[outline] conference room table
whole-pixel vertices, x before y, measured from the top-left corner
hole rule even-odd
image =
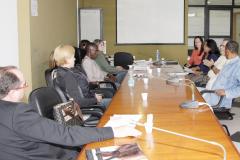
[[[213,141],[223,145],[226,150],[227,156],[227,160],[239,160],[240,156],[234,145],[229,137],[225,132],[220,123],[211,110],[206,104],[195,109],[184,109],[179,106],[183,101],[191,100],[192,96],[190,87],[184,85],[168,85],[166,82],[169,73],[175,67],[169,66],[162,67],[159,73],[155,67],[150,74],[144,71],[141,71],[150,78],[147,85],[145,85],[142,78],[142,74],[136,74],[134,87],[129,87],[128,84],[129,75],[126,76],[118,91],[113,98],[108,108],[99,122],[98,127],[103,127],[114,114],[141,114],[140,124],[146,122],[147,114],[153,114],[153,126],[167,130],[176,132],[210,141]],[[138,125],[135,127],[143,133],[140,137],[116,138],[100,142],[88,144],[83,148],[78,157],[78,160],[86,160],[85,150],[93,148],[111,146],[132,143],[137,143],[140,147],[148,159],[155,160],[219,160],[223,159],[223,152],[221,148],[217,146],[203,142],[198,141],[155,130],[153,130],[151,134],[147,134],[144,127]],[[198,91],[199,90],[195,90],[195,97],[200,102],[204,102],[204,100]],[[148,101],[142,101],[141,93],[148,93]]]

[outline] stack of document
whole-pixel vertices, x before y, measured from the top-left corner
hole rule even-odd
[[[142,116],[143,115],[137,114],[116,114],[112,116],[111,116],[109,121],[105,124],[105,127],[113,127],[128,126],[134,127],[137,125],[133,122],[138,122]]]
[[[137,60],[139,61],[135,61],[134,68],[135,71],[143,71],[147,70],[148,65],[149,67],[150,62],[145,60]]]

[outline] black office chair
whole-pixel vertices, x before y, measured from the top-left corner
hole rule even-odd
[[[231,110],[223,107],[220,107],[221,104],[224,97],[225,96],[220,96],[220,98],[217,104],[210,107],[214,108],[213,109],[214,113],[219,120],[231,120],[233,119],[233,115],[235,115],[229,111]],[[213,90],[203,90],[199,92],[201,93],[202,96],[204,94],[207,93],[215,94],[215,91]]]
[[[75,60],[75,64],[74,62],[75,65],[80,64],[81,64],[82,60],[81,51],[79,48],[75,47],[74,46],[75,52],[75,56],[74,54]]]
[[[53,69],[49,68],[45,70],[45,80],[48,87],[52,87],[53,86],[52,81],[52,73]]]
[[[43,87],[36,89],[31,92],[29,96],[29,102],[40,115],[47,118],[54,120],[53,113],[53,106],[54,106],[58,104],[63,102],[58,94],[55,89],[48,87]]]
[[[63,99],[61,97],[55,89],[51,87],[40,87],[42,88],[38,88],[32,91],[29,96],[29,102],[40,115],[47,118],[54,120],[53,113],[53,107],[58,104],[65,102],[66,99],[61,100]],[[88,111],[87,109],[83,110],[81,108],[83,115],[89,114],[87,115],[91,115],[86,119],[85,120],[83,126],[91,127],[95,127],[103,114],[102,112],[98,110],[99,111],[89,109]]]
[[[133,55],[131,53],[123,52],[116,52],[114,55],[114,66],[121,66],[125,69],[129,69],[128,65],[132,65],[134,61]]]

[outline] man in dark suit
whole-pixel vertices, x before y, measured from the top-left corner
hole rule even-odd
[[[91,128],[75,126],[71,127],[67,127],[59,124],[53,121],[40,116],[33,110],[31,106],[20,102],[24,95],[24,89],[27,85],[22,73],[15,67],[0,67],[0,159],[7,160],[25,160],[29,159],[33,160],[42,159],[75,159],[78,153],[73,147],[78,147],[85,144],[96,141],[100,141],[114,137],[137,136],[141,133],[133,128],[126,127],[110,128],[112,127],[98,128]]]

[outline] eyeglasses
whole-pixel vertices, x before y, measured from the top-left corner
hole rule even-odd
[[[13,90],[17,90],[27,88],[28,86],[27,82],[25,81],[23,85],[16,88]]]

